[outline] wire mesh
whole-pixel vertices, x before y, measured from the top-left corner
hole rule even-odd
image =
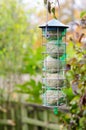
[[[62,90],[66,85],[65,84],[65,76],[66,60],[66,40],[65,42],[66,38],[66,29],[58,28],[57,27],[54,31],[53,26],[52,28],[48,28],[46,25],[46,29],[43,29],[42,35],[43,39],[43,43],[42,43],[44,50],[43,48],[44,52],[42,53],[43,55],[43,63],[42,61],[43,65],[42,64],[43,68],[42,67],[43,74],[42,79],[43,87],[42,85],[43,93],[43,103],[45,106],[56,107],[61,106],[65,104],[66,104],[66,97]]]

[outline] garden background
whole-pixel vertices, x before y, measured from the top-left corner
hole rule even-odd
[[[26,0],[0,0],[0,130],[30,130],[49,130],[56,129],[62,130],[66,129],[71,130],[85,130],[86,128],[86,69],[86,11],[85,9],[86,3],[84,0],[77,2],[73,0],[65,0],[57,1],[57,5],[52,5],[52,2],[49,2],[48,10],[46,8],[46,0],[42,1],[38,0],[34,1]],[[59,17],[60,21],[65,24],[69,25],[69,29],[67,31],[67,62],[66,79],[67,88],[64,89],[64,93],[66,94],[67,98],[67,105],[70,107],[68,113],[63,110],[58,112],[58,115],[54,115],[52,108],[48,110],[46,107],[42,108],[42,101],[41,97],[42,93],[41,72],[42,49],[41,44],[42,42],[41,31],[38,27],[40,24],[46,21],[46,12],[48,11],[48,18],[49,20],[54,17]]]

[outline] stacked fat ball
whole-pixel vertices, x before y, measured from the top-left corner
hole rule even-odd
[[[45,100],[44,101],[45,104],[48,105],[58,105],[56,104],[60,105],[64,105],[63,104],[65,100],[64,96],[65,98],[65,96],[63,92],[62,91],[50,90],[46,90],[46,93],[43,95]]]
[[[56,73],[46,73],[46,77],[44,78],[43,79],[43,84],[51,88],[55,88],[60,89],[62,86],[63,88],[64,81],[65,79],[63,75]]]
[[[44,60],[44,64],[43,65],[44,69],[42,70],[44,70],[43,81],[43,85],[45,89],[43,96],[44,100],[44,104],[50,106],[55,106],[62,105],[64,102],[65,96],[61,90],[63,88],[65,79],[63,72],[63,64],[61,58],[65,53],[65,43],[63,44],[64,43],[60,44],[62,43],[59,44],[57,40],[53,40],[49,41],[46,45],[46,52],[47,54]]]
[[[46,44],[47,52],[47,54],[48,52],[50,56],[54,58],[58,58],[64,54],[65,50],[64,44],[60,45],[59,43],[58,46],[55,40],[53,41],[51,41]]]

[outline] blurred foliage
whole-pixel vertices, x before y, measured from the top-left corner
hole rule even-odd
[[[63,123],[67,128],[69,130],[86,130],[86,11],[82,11],[80,15],[81,20],[78,21],[80,21],[79,23],[81,24],[77,24],[73,23],[71,27],[71,32],[68,33],[69,40],[68,38],[67,41],[67,69],[66,74],[67,84],[67,88],[66,88],[63,90],[67,97],[67,104],[69,107],[69,113],[61,113],[60,111],[58,117],[59,123]],[[72,9],[71,7],[71,13],[72,17],[71,19],[74,20],[74,15],[77,14],[77,13],[74,8]],[[63,3],[65,5],[66,3],[66,8],[71,5],[71,2],[67,0],[67,2]],[[51,2],[48,11],[50,13],[53,13],[51,9],[51,11],[50,10],[52,6],[53,2]],[[55,8],[57,7],[53,6],[55,10]],[[73,2],[72,5],[75,3],[72,1]],[[69,13],[70,9],[69,9],[68,13]],[[60,14],[62,13],[60,10]],[[76,12],[75,14],[73,13]],[[75,27],[72,26],[74,25]],[[70,17],[68,18],[70,19]],[[55,15],[55,12],[54,13]]]
[[[25,94],[28,94],[28,98],[27,96],[26,101],[28,101],[32,103],[41,103],[41,83],[39,82],[34,81],[36,80],[30,79],[30,81],[26,82],[25,83],[21,85],[17,85],[18,87],[17,92]]]
[[[82,11],[80,15],[81,18],[85,16],[86,16],[86,11]]]
[[[22,59],[21,55],[23,55],[25,50],[23,49],[23,45],[27,43],[28,38],[27,36],[29,32],[28,33],[28,29],[27,27],[29,26],[29,22],[28,24],[27,21],[24,11],[20,5],[17,5],[16,0],[14,0],[14,2],[11,0],[5,1],[7,0],[1,0],[0,5],[0,69],[1,67],[0,72],[1,70],[0,74],[4,74],[5,72],[5,74],[9,72],[14,72],[20,69],[21,67]]]
[[[33,31],[37,30],[33,25],[32,27],[32,23],[29,23],[32,21],[29,21],[27,15],[29,16],[28,12],[25,12],[22,5],[21,5],[15,0],[14,1],[10,0],[6,1],[7,0],[2,0],[0,3],[1,7],[0,8],[0,43],[0,68],[3,68],[1,69],[0,70],[1,71],[0,73],[5,73],[10,71],[13,72],[18,70],[19,71],[23,70],[25,66],[27,66],[28,62],[30,64],[25,72],[27,72],[32,73],[29,67],[30,66],[35,69],[38,66],[36,65],[40,66],[39,65],[36,61],[38,61],[40,56],[36,54],[40,53],[40,47],[37,49],[34,48],[34,43],[36,42],[37,38],[36,39],[37,34]],[[32,62],[34,63],[31,63]]]
[[[67,98],[67,103],[69,107],[70,111],[69,113],[64,113],[66,114],[60,113],[59,114],[59,118],[60,122],[62,121],[67,128],[69,130],[86,130],[86,25],[85,23],[81,23],[81,25],[78,25],[77,28],[76,27],[73,33],[72,31],[73,35],[72,34],[70,39],[72,39],[70,42],[70,40],[68,41],[67,50],[67,70],[66,74],[67,82],[67,88],[64,89],[64,93],[66,94]],[[84,12],[84,15],[80,14],[82,15],[81,20],[83,19],[83,15],[86,22],[86,15]],[[77,33],[79,34],[79,37],[76,37]],[[84,35],[81,34],[83,33]]]
[[[26,92],[27,84],[28,83],[25,83],[22,85],[15,87],[22,93],[28,93],[28,101],[39,102],[40,99],[39,96],[37,97],[41,88],[40,86],[41,84],[40,82],[36,83],[36,79],[32,79],[31,76],[34,75],[38,75],[40,72],[41,51],[41,47],[40,46],[36,47],[35,43],[39,42],[37,38],[41,36],[38,33],[37,25],[34,26],[33,22],[30,19],[30,18],[33,13],[33,12],[26,10],[25,9],[24,4],[21,3],[16,0],[1,0],[0,3],[0,75],[4,75],[5,76],[13,74],[17,74],[19,75],[28,74],[30,77],[30,81],[28,81],[29,89],[28,87],[28,92]],[[22,86],[24,86],[24,90],[23,88]],[[29,90],[32,89],[32,91]],[[33,10],[35,11],[34,8]],[[36,32],[37,30],[37,34]],[[32,98],[33,96],[33,100]]]
[[[81,14],[82,16],[84,12],[85,13],[86,12],[82,10],[85,10],[86,2],[81,0],[78,1],[80,2],[73,0],[48,0],[48,6],[47,11],[48,11],[50,15],[47,15],[50,17],[51,14],[52,17],[57,18],[66,23],[70,23],[70,22],[75,20],[79,20],[80,16],[81,10],[83,13]],[[47,5],[47,0],[43,0],[45,5]]]
[[[37,82],[36,80],[31,77],[32,76],[38,77],[36,75],[40,74],[41,66],[41,52],[42,50],[40,46],[38,47],[35,46],[35,43],[39,44],[39,37],[40,37],[36,29],[33,25],[29,18],[30,18],[31,12],[26,12],[23,8],[22,4],[18,3],[17,0],[1,0],[0,3],[0,75],[4,75],[12,73],[19,73],[24,74],[28,73],[30,76],[30,80],[21,85],[19,84],[17,85],[16,90],[18,93],[27,94],[28,96],[26,100],[30,102],[41,103],[41,96],[40,98],[41,92],[41,85],[40,81]],[[67,62],[67,66],[68,68],[66,73],[67,81],[67,86],[68,87],[63,90],[67,97],[67,101],[70,111],[69,113],[59,113],[58,117],[59,121],[60,122],[64,123],[64,124],[68,129],[69,130],[86,130],[86,11],[83,11],[80,16],[81,16],[81,25],[76,26],[78,27],[74,29],[73,37],[71,34],[70,42],[68,39],[67,52],[67,58],[68,56]],[[55,17],[55,13],[54,6],[53,4],[49,9],[50,13],[52,12],[54,17]],[[3,90],[4,89],[1,89],[0,94],[1,101],[2,100],[2,96]],[[46,5],[46,0],[45,3]],[[78,33],[78,38],[77,36]]]
[[[31,75],[36,75],[40,73],[41,67],[41,54],[42,50],[41,47],[35,49],[34,47],[34,52],[32,48],[28,48],[29,52],[26,52],[26,53],[23,60],[24,60],[25,65],[22,69],[22,72],[25,73],[29,73]]]

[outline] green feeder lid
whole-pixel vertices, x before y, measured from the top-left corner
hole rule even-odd
[[[48,22],[43,24],[38,27],[43,28],[47,27],[45,26],[51,27],[55,27],[60,28],[58,27],[63,28],[69,28],[67,27],[69,26],[65,25],[58,20],[57,19],[53,19],[49,21]]]

